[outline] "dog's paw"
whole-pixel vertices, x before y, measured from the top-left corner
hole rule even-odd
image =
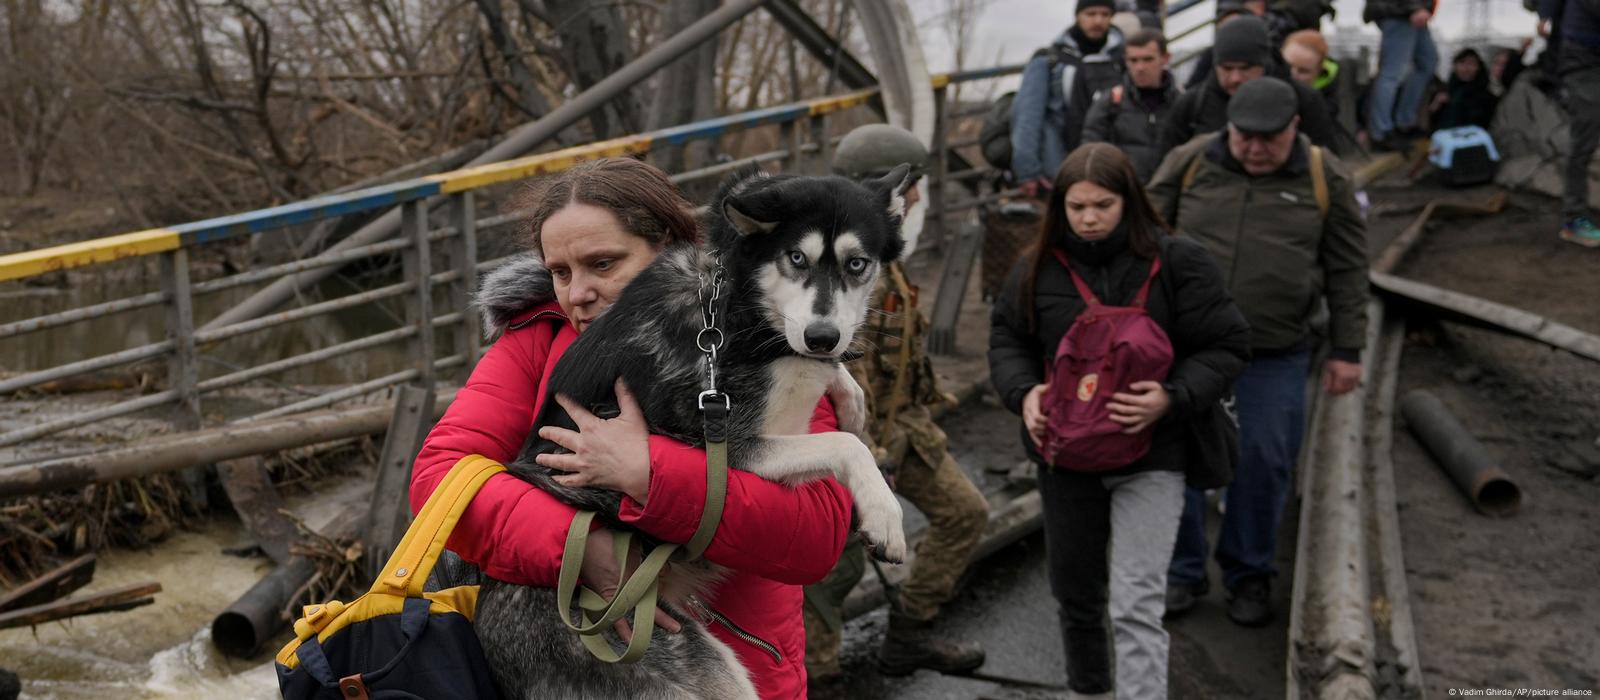
[[[836,367],[835,375],[827,389],[827,395],[834,406],[840,431],[860,436],[865,433],[867,411],[865,393],[855,379],[841,364]]]
[[[877,560],[895,564],[904,563],[908,550],[904,531],[902,506],[885,484],[878,488],[870,488],[854,495],[859,522],[858,529],[870,554]]]

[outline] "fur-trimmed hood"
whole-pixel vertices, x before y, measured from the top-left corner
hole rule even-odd
[[[482,278],[473,302],[481,315],[484,338],[491,341],[503,334],[517,318],[536,307],[555,300],[552,278],[542,259],[531,253],[524,253],[512,257]]]

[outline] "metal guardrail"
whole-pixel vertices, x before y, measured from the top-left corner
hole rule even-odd
[[[478,259],[479,230],[517,220],[517,212],[479,219],[475,196],[484,188],[563,170],[581,161],[614,156],[632,156],[766,125],[780,126],[780,149],[671,176],[679,184],[718,177],[748,163],[779,162],[786,168],[821,171],[833,140],[827,138],[827,117],[871,102],[877,90],[862,90],[717,118],[630,136],[238,214],[9,255],[0,256],[0,281],[25,279],[57,271],[159,255],[160,290],[2,324],[0,338],[8,339],[150,307],[162,307],[167,339],[0,379],[0,395],[140,362],[165,361],[167,380],[160,391],[0,433],[0,447],[14,446],[43,436],[166,405],[176,405],[172,427],[186,432],[202,425],[200,397],[288,371],[398,342],[409,345],[409,368],[377,377],[351,377],[355,384],[249,416],[246,421],[321,408],[406,382],[430,385],[447,369],[470,370],[481,353],[477,316],[466,309],[478,275],[499,262]],[[401,235],[395,239],[198,282],[191,280],[190,251],[208,244],[356,214],[377,212],[398,205],[402,211]],[[197,331],[195,298],[300,272],[398,253],[403,260],[401,281],[240,322]],[[202,354],[219,343],[267,329],[387,300],[403,301],[404,319],[397,327],[218,375],[201,377]],[[934,167],[929,176],[936,200],[950,178],[946,164],[946,88],[953,84],[984,80],[1019,73],[1024,66],[1014,65],[933,76],[937,105]],[[944,216],[975,204],[971,199],[930,216],[930,235],[941,231]],[[445,196],[442,227],[430,223],[430,197]],[[962,180],[976,175],[968,169],[957,174]],[[937,244],[941,236],[929,235],[923,239]]]

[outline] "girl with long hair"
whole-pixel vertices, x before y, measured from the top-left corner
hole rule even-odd
[[[1162,625],[1167,570],[1184,504],[1185,474],[1191,465],[1196,418],[1214,409],[1249,361],[1249,325],[1224,288],[1220,271],[1200,244],[1172,234],[1150,202],[1128,158],[1112,144],[1095,143],[1074,150],[1059,169],[1036,243],[1014,268],[993,309],[989,354],[992,381],[1007,408],[1023,417],[1022,440],[1029,457],[1038,464],[1051,588],[1060,606],[1059,619],[1066,650],[1069,689],[1079,697],[1162,698],[1166,697],[1168,636]],[[1070,452],[1046,461],[1040,448],[1050,439],[1047,368],[1064,336],[1088,306],[1079,282],[1104,306],[1130,306],[1148,283],[1145,311],[1171,341],[1173,360],[1169,374],[1110,387],[1109,418],[1130,435],[1150,431],[1149,451],[1124,465],[1092,471],[1075,462]],[[1105,622],[1109,614],[1115,647],[1115,670]]]

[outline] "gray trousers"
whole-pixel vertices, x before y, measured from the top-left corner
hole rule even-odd
[[[1588,200],[1589,192],[1589,166],[1600,139],[1600,66],[1592,66],[1567,73],[1562,77],[1566,94],[1566,105],[1570,120],[1570,150],[1565,167],[1564,176],[1563,219],[1589,216]]]
[[[1041,467],[1039,475],[1051,588],[1060,606],[1060,620],[1068,663],[1068,687],[1075,693],[1089,695],[1115,690],[1117,698],[1143,700],[1167,697],[1169,637],[1162,623],[1167,570],[1184,502],[1185,477],[1178,471],[1149,471],[1122,477],[1104,477]],[[1115,648],[1114,687],[1110,649]]]

